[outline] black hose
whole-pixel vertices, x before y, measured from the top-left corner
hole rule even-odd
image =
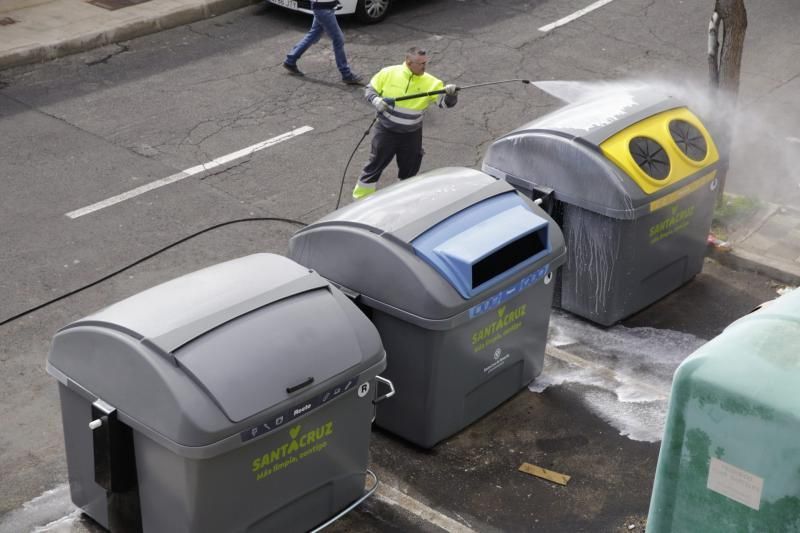
[[[303,227],[309,224],[288,218],[272,217],[250,217],[248,218],[237,219],[217,224],[194,233],[170,244],[150,254],[95,281],[31,308],[1,321],[0,326],[2,326],[59,301],[69,297],[105,281],[175,246],[209,231],[225,226],[243,222],[260,221],[276,221],[299,225]]]
[[[336,204],[334,210],[339,208],[342,198],[341,198],[348,168],[356,152],[365,138],[370,132],[378,117],[376,114],[372,121],[356,145],[345,166],[341,181]],[[501,84],[516,82],[520,82],[526,84],[531,84],[531,81],[527,79],[507,79],[463,86],[459,87],[458,91],[480,87]],[[403,96],[391,99],[396,102],[408,100],[427,96],[431,96],[446,93],[444,88],[439,90]]]
[[[350,164],[356,152],[365,138],[370,133],[371,129],[377,120],[379,115],[376,114],[368,127],[356,145],[347,162],[343,173],[338,194],[337,199],[336,205],[334,209],[335,210],[339,208],[341,202],[343,189],[346,178],[346,174]]]
[[[209,231],[225,226],[243,222],[258,221],[276,221],[294,224],[304,227],[307,223],[291,219],[278,217],[250,217],[228,221],[217,224],[194,233],[170,244],[115,271],[95,281],[28,309],[22,312],[0,321],[0,327],[52,304],[67,298],[110,279],[135,266],[171,248]],[[335,209],[339,208],[347,171],[354,156],[364,139],[370,132],[379,116],[375,116],[356,145],[348,160],[343,173]],[[462,90],[485,86],[516,82],[531,84],[529,79],[509,79],[462,86],[457,89]],[[423,93],[419,93],[395,98],[394,101],[402,101],[427,96],[443,94],[445,89]]]

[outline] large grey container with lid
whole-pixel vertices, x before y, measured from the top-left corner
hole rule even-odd
[[[270,254],[256,254],[197,271],[142,292],[63,328],[55,335],[46,368],[59,382],[70,489],[73,502],[104,527],[114,530],[157,532],[194,532],[305,531],[327,519],[363,494],[377,373],[385,368],[385,354],[376,330],[350,300],[320,276],[286,258]]]
[[[387,377],[395,384],[398,394],[382,403],[375,424],[421,446],[429,447],[457,432],[521,390],[541,372],[553,292],[552,276],[565,257],[564,243],[559,228],[537,205],[506,183],[473,169],[454,167],[428,172],[394,185],[335,212],[297,232],[290,241],[289,257],[315,270],[351,294],[376,325],[387,352]]]
[[[680,101],[643,86],[611,91],[573,103],[518,128],[495,141],[487,151],[482,166],[483,171],[507,181],[529,196],[542,199],[564,232],[569,258],[557,281],[555,305],[603,325],[610,325],[648,306],[686,282],[702,270],[715,199],[717,150],[702,122]]]

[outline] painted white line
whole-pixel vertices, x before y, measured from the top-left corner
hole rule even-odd
[[[564,25],[578,18],[609,3],[614,0],[598,0],[598,1],[583,9],[577,11],[557,21],[538,28],[538,31],[546,33],[557,27]]]
[[[122,202],[152,190],[181,180],[187,177],[201,173],[240,158],[244,157],[271,146],[313,130],[311,126],[304,126],[261,142],[203,164],[195,166],[164,178],[139,187],[118,195],[85,207],[66,213],[67,217],[74,219]]]
[[[791,136],[789,136],[785,138],[788,142],[800,144],[800,138]]]
[[[416,516],[442,529],[451,533],[478,533],[472,529],[427,506],[415,499],[384,483],[380,483],[376,491],[375,496],[382,501],[390,505],[401,507]]]

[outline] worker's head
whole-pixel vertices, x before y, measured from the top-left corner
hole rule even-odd
[[[424,74],[428,60],[427,50],[415,46],[407,50],[405,59],[405,63],[415,76]]]

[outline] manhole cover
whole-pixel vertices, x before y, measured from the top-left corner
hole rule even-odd
[[[88,0],[87,3],[109,10],[116,10],[122,8],[147,2],[148,0]]]
[[[10,25],[16,23],[16,20],[15,20],[10,17],[2,17],[4,18],[0,18],[0,26]]]

